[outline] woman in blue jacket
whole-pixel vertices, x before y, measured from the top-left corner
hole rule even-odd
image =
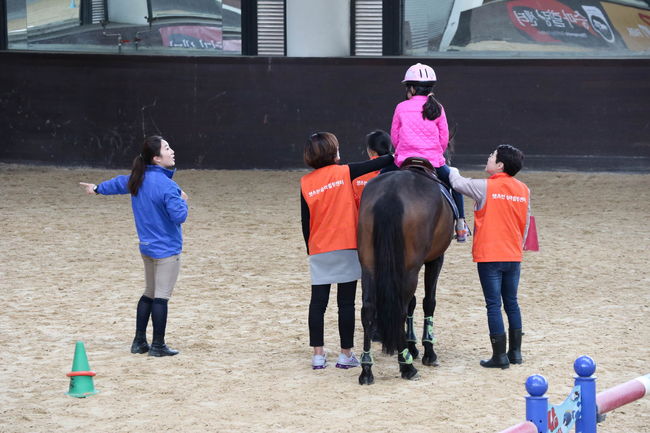
[[[134,160],[131,174],[119,176],[96,185],[91,183],[79,182],[88,194],[112,195],[119,194],[130,194],[135,223],[140,243],[140,250],[144,263],[146,288],[137,305],[136,332],[131,348],[131,353],[144,353],[149,352],[149,356],[174,356],[179,352],[171,349],[165,345],[165,331],[167,319],[168,303],[180,270],[180,257],[183,242],[181,224],[185,222],[188,213],[187,196],[172,179],[175,169],[174,151],[161,136],[150,136],[144,140],[142,151]],[[151,347],[147,342],[145,333],[150,316],[153,326],[153,337]]]

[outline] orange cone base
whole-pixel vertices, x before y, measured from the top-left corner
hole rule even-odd
[[[97,394],[98,392],[94,387],[93,380],[93,376],[82,375],[84,376],[74,376],[70,377],[70,384],[69,391],[65,394],[70,396],[79,398],[83,398]]]

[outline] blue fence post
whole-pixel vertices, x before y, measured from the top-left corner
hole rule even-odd
[[[574,369],[577,375],[574,382],[576,386],[579,385],[581,390],[581,405],[580,414],[576,420],[576,433],[597,433],[597,416],[596,393],[596,379],[593,375],[596,369],[596,363],[591,357],[584,355],[576,359],[574,363]]]
[[[529,376],[525,384],[526,389],[529,394],[526,398],[526,420],[532,422],[537,428],[539,433],[547,433],[548,427],[548,397],[544,396],[548,388],[548,383],[545,377],[536,373],[535,375]]]

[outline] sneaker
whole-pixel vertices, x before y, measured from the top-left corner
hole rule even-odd
[[[349,357],[344,354],[345,353],[340,353],[336,366],[337,368],[346,369],[357,367],[361,364],[352,351]]]
[[[327,367],[327,363],[326,354],[322,354],[324,355],[313,355],[312,360],[312,369],[314,370],[323,369]]]

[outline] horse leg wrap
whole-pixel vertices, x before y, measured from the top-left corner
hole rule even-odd
[[[425,317],[424,321],[422,341],[423,343],[426,342],[432,343],[432,344],[436,342],[436,339],[434,335],[433,324],[433,316],[427,316],[429,317]]]
[[[374,361],[370,351],[366,352],[367,351],[364,351],[361,356],[361,358],[360,363],[363,365],[370,365],[370,366],[374,364]]]
[[[413,318],[413,316],[407,316],[406,321],[407,328],[406,333],[406,341],[409,342],[417,342],[417,338],[414,331]]]
[[[398,356],[398,360],[399,364],[413,364],[413,358],[408,349],[408,348],[400,352]]]

